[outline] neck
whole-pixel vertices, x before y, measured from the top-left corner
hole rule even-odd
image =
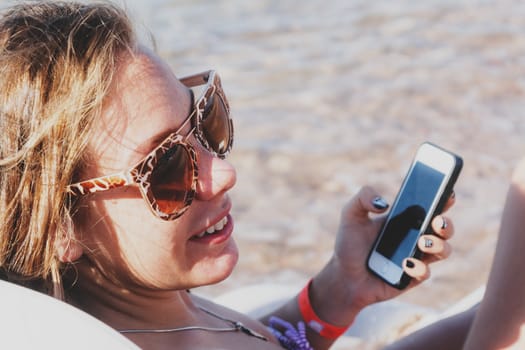
[[[73,288],[69,289],[68,295],[73,304],[122,333],[142,349],[172,349],[174,343],[179,348],[203,348],[220,347],[227,348],[233,342],[239,342],[239,348],[267,348],[267,342],[272,336],[263,325],[249,318],[189,293],[185,289],[166,291],[136,287],[136,283],[130,283],[133,287],[123,287],[124,283],[115,283],[92,267],[79,263],[77,267],[78,276]]]
[[[125,286],[110,280],[105,276],[99,273],[97,269],[78,265],[79,277],[73,288],[69,290],[68,296],[72,304],[116,329],[135,328],[152,328],[174,327],[194,323],[198,313],[198,309],[188,292],[184,290],[156,290],[135,286]]]

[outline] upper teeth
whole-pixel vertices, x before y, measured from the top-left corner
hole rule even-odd
[[[205,236],[206,235],[212,234],[216,232],[217,231],[222,230],[225,225],[226,225],[228,221],[227,217],[224,217],[224,218],[214,225],[209,227],[208,229],[200,234],[196,235],[196,237],[200,238]]]

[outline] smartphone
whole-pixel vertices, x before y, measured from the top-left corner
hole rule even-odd
[[[369,270],[389,284],[399,289],[405,288],[412,278],[403,272],[402,263],[406,257],[420,257],[421,253],[416,245],[420,236],[425,233],[433,233],[430,224],[432,219],[441,212],[453,190],[454,185],[462,169],[463,161],[461,157],[429,142],[424,142],[418,149],[400,189],[374,244],[368,257],[367,264]]]

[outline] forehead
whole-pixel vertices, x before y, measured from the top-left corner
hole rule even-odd
[[[113,82],[111,91],[103,108],[101,121],[98,125],[99,131],[92,144],[97,157],[100,161],[111,161],[115,163],[115,155],[119,154],[117,159],[129,166],[129,162],[137,158],[137,160],[151,149],[149,143],[157,139],[159,135],[175,130],[180,125],[187,115],[190,109],[191,98],[188,90],[174,75],[168,65],[153,53],[143,49],[137,53],[123,58]],[[116,167],[124,165],[114,164]]]

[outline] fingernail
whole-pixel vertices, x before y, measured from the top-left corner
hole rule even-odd
[[[443,217],[441,217],[442,221],[441,229],[446,229],[448,225],[448,224],[445,218]]]
[[[455,195],[455,191],[452,191],[450,197],[451,198],[455,198],[456,194]]]
[[[375,208],[380,210],[388,208],[389,205],[388,204],[382,197],[378,196],[373,199],[372,203]]]
[[[427,248],[431,248],[433,245],[433,240],[429,238],[425,238],[424,242],[424,246]]]
[[[410,268],[414,268],[415,266],[414,262],[410,261],[412,260],[407,260],[405,266],[406,264],[406,267]]]

